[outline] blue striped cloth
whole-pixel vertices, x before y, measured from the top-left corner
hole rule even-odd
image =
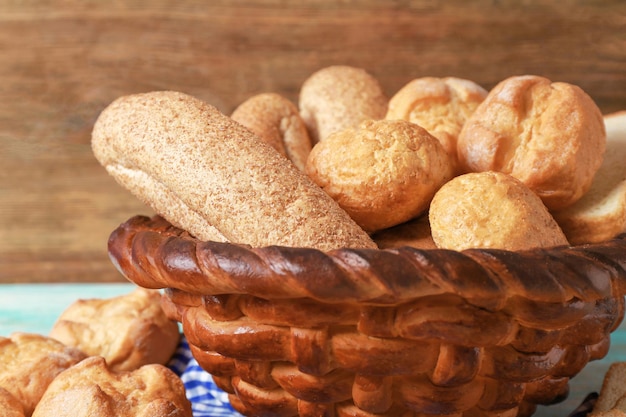
[[[242,415],[233,409],[228,400],[227,394],[215,385],[211,375],[202,369],[192,355],[187,341],[183,336],[179,345],[168,365],[182,380],[185,386],[188,400],[190,400],[194,417],[237,417]]]

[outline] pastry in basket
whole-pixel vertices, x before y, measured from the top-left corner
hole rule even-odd
[[[590,188],[580,200],[563,210],[554,213],[555,218],[572,244],[580,244],[604,241],[613,237],[618,233],[626,230],[626,111],[622,111],[604,116],[607,137],[606,142],[606,150],[602,165],[596,174]]]
[[[332,133],[350,128],[356,128],[362,121],[383,119],[388,108],[388,99],[377,79],[363,69],[344,65],[335,65],[320,69],[308,77],[301,86],[298,105],[301,116],[307,126],[311,138],[314,144],[325,139]]]
[[[0,386],[0,416],[5,417],[25,417],[24,411],[21,402],[8,391]]]
[[[145,365],[131,372],[113,372],[102,357],[91,357],[59,374],[48,387],[31,416],[36,417],[184,417],[192,417],[191,405],[186,397],[184,386],[180,378],[167,368],[158,364]]]
[[[534,192],[539,195],[550,210],[560,210],[576,202],[590,187],[595,174],[602,162],[606,143],[606,135],[602,114],[592,98],[577,86],[561,82],[554,82],[539,76],[528,75],[507,78],[494,87],[463,126],[458,138],[457,149],[460,163],[464,172],[483,171],[500,171],[516,177]]]
[[[285,97],[275,93],[263,93],[251,97],[238,106],[231,115],[232,119],[248,128],[269,144],[281,154],[291,160],[298,169],[304,170],[307,158],[312,146],[306,126],[301,118],[297,107]]]
[[[520,250],[569,244],[563,232],[540,198],[520,181],[505,173],[488,171],[461,175],[448,182],[436,193],[430,206],[429,217],[433,239],[437,247],[458,250],[473,248],[497,248],[511,250]]]
[[[289,161],[247,129],[202,101],[181,93],[164,91],[125,96],[116,100],[101,113],[95,124],[92,136],[92,146],[95,156],[114,178],[175,225],[204,240],[236,242],[260,246],[273,244],[328,249],[346,246],[375,248],[374,242],[338,205],[335,201]]]
[[[390,99],[385,119],[403,119],[417,124],[425,129],[439,140],[450,157],[456,172],[458,171],[457,140],[462,127],[479,104],[485,99],[487,92],[484,88],[472,81],[453,77],[423,77],[412,80],[404,86]]]
[[[108,299],[94,299],[78,300],[68,307],[59,317],[48,335],[68,346],[76,347],[90,356],[101,356],[105,358],[109,367],[114,371],[129,371],[149,363],[166,364],[176,349],[180,338],[178,324],[166,317],[161,307],[161,292],[139,288],[129,293]]]
[[[86,358],[86,354],[76,348],[68,347],[53,339],[42,335],[26,333],[14,333],[7,337],[0,337],[0,388],[8,392],[14,399],[5,397],[6,401],[13,402],[18,401],[22,406],[24,415],[29,416],[53,379],[64,370]]]
[[[522,250],[486,248],[464,250],[400,248],[378,249],[366,232],[312,181],[263,141],[202,102],[181,94],[160,92],[121,98],[102,113],[93,131],[94,152],[102,164],[129,189],[140,184],[141,194],[160,214],[152,218],[136,215],[112,231],[108,243],[109,254],[116,267],[130,280],[145,288],[165,288],[164,312],[181,323],[193,356],[227,394],[234,408],[246,415],[305,416],[317,415],[394,417],[407,415],[486,416],[530,416],[538,404],[549,404],[567,397],[569,380],[589,362],[606,356],[610,335],[623,318],[626,287],[626,234],[598,244],[568,247],[542,216],[538,232],[554,233],[554,245],[545,241],[537,248]],[[203,217],[220,234],[215,238],[181,226],[181,216],[167,222],[167,216],[181,211]],[[166,204],[151,201],[164,195],[176,196]],[[532,229],[535,219],[526,219]]]
[[[418,216],[426,211],[436,191],[454,176],[450,158],[438,140],[418,125],[404,120],[368,120],[360,124],[358,128],[348,129],[333,133],[323,141],[316,144],[309,156],[306,167],[306,173],[328,194],[366,231],[373,232],[400,224]]]

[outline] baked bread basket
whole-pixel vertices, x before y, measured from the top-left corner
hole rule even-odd
[[[538,405],[561,401],[568,395],[568,382],[590,361],[604,357],[609,348],[610,334],[623,319],[626,284],[626,233],[601,244],[511,252],[500,250],[420,250],[408,247],[381,250],[343,249],[326,252],[304,248],[278,247],[253,248],[241,245],[200,241],[158,217],[135,216],[114,230],[109,239],[109,253],[116,267],[130,280],[142,287],[165,289],[164,308],[170,317],[181,322],[195,358],[229,396],[233,407],[247,416],[530,416]]]

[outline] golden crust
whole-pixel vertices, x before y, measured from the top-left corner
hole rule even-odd
[[[453,77],[422,77],[411,81],[404,86],[390,99],[385,119],[402,119],[418,124],[438,139],[451,157],[456,170],[458,170],[457,143],[458,136],[465,122],[487,95],[487,90],[472,81]]]
[[[26,333],[14,333],[8,337],[0,337],[0,387],[7,391],[11,395],[21,404],[25,415],[30,415],[53,379],[64,370],[86,358],[83,352],[75,348],[66,346],[51,338],[41,335]]]
[[[281,154],[289,159],[298,169],[303,170],[309,153],[312,147],[308,132],[296,106],[286,98],[276,93],[263,93],[251,97],[239,105],[231,115],[232,119],[248,128]]]
[[[325,193],[291,163],[246,128],[202,101],[178,92],[164,91],[120,97],[105,109],[96,121],[92,135],[92,148],[97,159],[115,179],[169,221],[203,240],[227,241],[258,246],[278,245],[316,248],[326,250],[341,247],[376,247],[368,235]]]
[[[399,224],[418,216],[426,210],[436,190],[453,176],[450,160],[440,143],[424,129],[412,123],[402,120],[364,121],[357,129],[349,129],[334,133],[314,147],[307,162],[306,173],[334,199],[365,231],[372,232]]]
[[[13,396],[10,392],[0,386],[0,415],[3,417],[25,417],[23,407],[19,400]]]
[[[320,69],[305,80],[301,88],[299,98],[299,108],[302,118],[307,126],[313,144],[326,139],[332,133],[350,128],[355,128],[363,121],[371,119],[375,120],[384,118],[388,104],[388,99],[377,79],[363,69],[342,65],[337,65]]]
[[[443,186],[434,197],[430,206],[429,217],[433,239],[439,248],[451,249],[459,251],[470,248],[494,248],[515,251],[541,247],[564,245],[568,244],[564,234],[539,197],[518,180],[506,174],[497,172],[467,173],[455,178]]]
[[[80,417],[84,416],[119,417],[192,417],[191,405],[186,397],[182,381],[169,369],[161,365],[146,365],[131,372],[114,372],[109,369],[103,357],[90,357],[60,374],[50,385],[32,415],[34,417]]]
[[[129,371],[151,363],[166,364],[174,353],[180,338],[180,333],[177,323],[167,318],[161,307],[161,295],[159,291],[139,288],[128,294],[108,299],[98,299],[78,300],[67,308],[58,318],[49,335],[68,346],[76,347],[90,356],[103,356],[113,371]]]
[[[459,160],[464,171],[500,171],[516,177],[537,194],[551,210],[563,209],[578,200],[589,189],[595,173],[602,163],[606,143],[606,134],[601,112],[591,98],[580,88],[570,84],[551,81],[542,77],[529,75],[510,77],[493,88],[465,124],[459,136],[457,147]]]

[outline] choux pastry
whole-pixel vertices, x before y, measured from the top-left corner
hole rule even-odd
[[[549,210],[560,210],[576,202],[590,187],[594,176],[602,162],[606,143],[606,137],[602,114],[592,99],[579,87],[564,82],[553,82],[543,77],[527,75],[507,78],[494,87],[466,122],[459,135],[457,150],[462,170],[466,172],[497,171],[512,175],[521,181],[541,198]]]
[[[539,197],[521,182],[508,174],[490,171],[460,175],[447,183],[434,195],[429,211],[429,218],[433,240],[438,247],[458,251],[471,248],[494,248],[515,251],[541,247],[567,245],[568,241],[560,228]]]
[[[299,107],[300,113],[309,131],[313,144],[323,140],[333,133],[349,128],[356,128],[362,121],[384,119],[388,104],[388,99],[377,79],[363,69],[344,65],[337,65],[320,69],[307,78],[301,87],[299,98]]]
[[[239,105],[231,115],[232,119],[248,128],[280,153],[289,159],[298,169],[303,170],[309,153],[312,147],[308,132],[296,106],[286,98],[276,93],[263,93],[251,97]]]
[[[334,199],[365,231],[372,232],[397,225],[418,216],[426,210],[435,192],[454,175],[449,157],[438,140],[418,125],[402,120],[372,120],[361,123],[357,129],[347,129],[333,134],[315,145],[307,162],[306,173]]]
[[[421,77],[413,80],[404,86],[390,99],[385,119],[402,119],[418,124],[438,139],[451,157],[455,170],[458,170],[457,139],[463,125],[479,104],[485,99],[487,92],[484,88],[472,81],[454,77]]]

